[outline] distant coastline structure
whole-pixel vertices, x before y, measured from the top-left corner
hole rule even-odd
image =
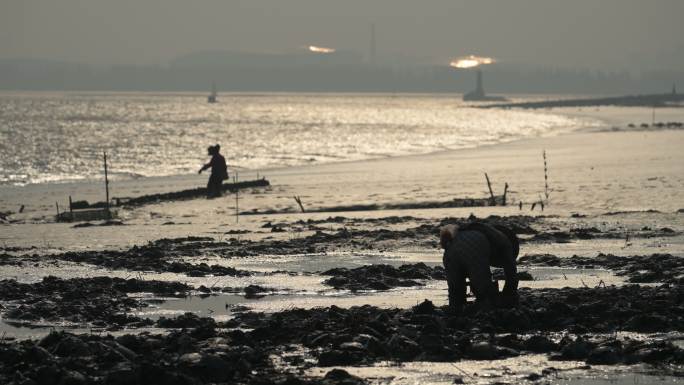
[[[495,62],[494,58],[470,55],[455,60],[450,63],[450,66],[459,69],[463,69],[476,68],[476,89],[463,95],[463,101],[507,101],[506,97],[486,95],[483,84],[483,74],[480,67],[483,65],[491,64]]]
[[[504,96],[499,96],[487,95],[484,90],[483,83],[483,75],[482,70],[478,68],[476,71],[476,89],[463,95],[463,101],[505,101],[507,100]]]

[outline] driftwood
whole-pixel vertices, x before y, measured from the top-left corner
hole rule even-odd
[[[167,201],[188,200],[206,197],[207,192],[204,186],[199,188],[191,189],[173,192],[147,195],[136,197],[113,197],[114,206],[135,207]],[[270,185],[270,182],[264,178],[254,180],[223,184],[222,189],[223,192],[233,192],[240,189],[256,187],[265,187]],[[103,208],[107,207],[106,202],[97,202],[92,204],[82,201],[73,203],[79,203],[79,208]]]
[[[491,206],[491,197],[485,198],[459,198],[447,201],[430,201],[420,202],[373,204],[342,205],[329,207],[309,208],[306,212],[310,213],[333,212],[377,211],[378,210],[402,210],[421,209],[444,208],[477,207],[482,207]],[[295,213],[294,209],[286,209],[280,210],[270,209],[261,211],[257,210],[241,212],[241,215],[283,214],[288,213]],[[503,196],[495,196],[495,205],[503,200]]]
[[[132,198],[112,198],[115,200],[116,206],[121,206],[134,207],[166,201],[186,200],[206,197],[207,192],[206,188],[202,187],[198,188],[166,193],[148,195]],[[270,185],[270,182],[264,178],[261,179],[224,184],[222,186],[222,192],[233,192],[241,189],[255,187],[265,187]]]
[[[107,220],[112,219],[116,217],[116,212],[111,210],[107,208],[91,208],[87,209],[79,209],[67,211],[60,212],[56,217],[56,222],[73,222],[86,221]]]

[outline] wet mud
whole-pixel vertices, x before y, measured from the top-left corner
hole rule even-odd
[[[520,306],[486,311],[470,304],[461,315],[451,315],[446,307],[436,307],[427,300],[411,309],[383,309],[367,305],[346,309],[334,307],[305,310],[298,309],[272,314],[242,313],[226,325],[234,327],[251,328],[251,337],[272,345],[301,344],[309,348],[320,366],[351,365],[364,365],[386,360],[400,361],[453,361],[461,359],[494,359],[530,353],[547,353],[557,360],[584,360],[590,364],[630,364],[640,362],[677,365],[684,363],[684,351],[668,341],[646,341],[615,337],[612,333],[616,331],[655,332],[682,331],[684,311],[681,305],[682,288],[665,286],[655,288],[634,286],[616,288],[541,290],[521,289]],[[561,338],[552,338],[553,332],[560,333]]]
[[[151,321],[125,314],[130,310],[146,306],[145,302],[129,297],[128,293],[152,293],[159,296],[186,296],[192,288],[178,282],[171,282],[103,277],[64,279],[48,276],[39,282],[31,284],[19,283],[14,280],[0,280],[0,299],[4,304],[1,310],[4,318],[20,322],[66,322],[78,324],[88,323],[93,326],[104,327],[120,326],[137,327],[149,325]]]
[[[441,280],[446,280],[446,274],[443,267],[439,266],[433,268],[422,263],[402,265],[398,267],[382,264],[364,266],[352,269],[342,268],[334,268],[321,273],[322,275],[331,277],[322,282],[339,290],[343,289],[352,291],[369,290],[376,290],[380,291],[400,287],[422,286],[424,284],[416,280],[438,279]]]
[[[307,377],[303,371],[314,366],[367,365],[383,362],[456,362],[460,360],[492,360],[541,352],[553,360],[583,361],[588,365],[644,364],[657,373],[681,374],[684,357],[680,342],[669,335],[684,333],[684,258],[671,254],[619,256],[599,253],[596,257],[560,257],[546,253],[520,256],[519,267],[537,266],[610,269],[637,285],[552,289],[519,289],[519,306],[483,309],[471,303],[458,315],[427,300],[410,309],[381,308],[365,305],[345,309],[334,306],[310,309],[293,309],[272,313],[257,313],[243,307],[224,322],[190,313],[152,320],[130,315],[131,311],[150,304],[137,293],[152,293],[156,298],[194,294],[207,296],[221,292],[241,295],[252,300],[281,291],[265,286],[193,288],[181,283],[100,277],[80,279],[45,278],[40,282],[25,285],[14,280],[0,280],[0,310],[4,321],[87,324],[97,330],[117,331],[124,328],[139,333],[119,336],[53,333],[38,341],[0,341],[0,383],[19,384],[101,383],[116,384],[168,383],[173,384],[232,383],[241,384],[362,384],[366,381],[334,369],[322,378]],[[256,256],[420,248],[438,252],[438,229],[445,224],[465,225],[476,220],[509,227],[526,243],[561,243],[595,239],[619,239],[681,236],[681,232],[663,226],[631,230],[605,225],[600,229],[561,218],[525,215],[508,217],[423,219],[407,216],[376,218],[331,217],[327,219],[264,224],[264,232],[310,232],[305,237],[217,240],[206,236],[163,239],[122,250],[68,252],[44,255],[31,248],[1,248],[0,264],[30,268],[36,263],[57,265],[61,261],[89,264],[117,270],[171,272],[194,276],[244,276],[262,274],[219,265],[190,262],[208,255],[229,259]],[[444,268],[419,263],[396,266],[378,264],[349,268],[335,268],[317,273],[330,288],[353,292],[386,290],[424,285],[433,280],[445,280]],[[157,335],[142,331],[153,326],[167,331]],[[519,272],[520,280],[535,278],[526,271]],[[500,270],[493,271],[494,279],[503,279]],[[625,337],[636,332],[643,338]]]
[[[366,365],[388,360],[395,362],[423,361],[454,362],[461,360],[491,360],[533,353],[545,353],[553,360],[583,361],[590,365],[647,364],[662,372],[675,372],[684,362],[684,351],[668,339],[642,339],[616,336],[615,331],[660,332],[683,331],[682,288],[668,285],[649,287],[632,286],[585,289],[521,289],[519,307],[482,310],[474,304],[467,306],[462,314],[451,314],[446,307],[437,307],[427,300],[410,309],[384,309],[366,305],[345,309],[334,306],[307,310],[295,309],[269,314],[250,312],[239,313],[234,319],[221,323],[189,314],[174,318],[159,318],[157,326],[172,329],[165,335],[140,334],[119,336],[79,335],[53,332],[39,341],[0,342],[0,382],[9,384],[44,383],[200,384],[205,383],[269,384],[361,384],[366,382],[341,371],[331,371],[323,378],[310,378],[274,365],[271,356],[279,356],[290,365],[299,369],[316,366]]]
[[[637,283],[659,283],[664,282],[679,285],[684,284],[684,258],[668,254],[660,254],[628,256],[618,256],[601,253],[594,257],[573,256],[568,258],[561,258],[557,256],[546,254],[526,255],[519,258],[518,263],[528,265],[586,268],[605,268],[615,271],[619,275],[628,277],[628,282]]]
[[[384,291],[399,287],[423,286],[426,280],[446,280],[446,272],[442,266],[430,267],[423,263],[414,264],[406,264],[396,267],[384,264],[367,265],[352,269],[344,268],[338,268],[330,269],[319,274],[331,277],[322,282],[338,290],[361,291]],[[522,270],[518,275],[518,279],[522,281],[533,280],[532,274]],[[494,269],[492,278],[502,280],[504,276],[502,269]]]
[[[322,378],[311,378],[282,371],[273,365],[270,355],[280,353],[271,346],[266,346],[242,332],[220,332],[211,325],[205,325],[196,329],[175,331],[165,335],[124,335],[119,337],[90,335],[77,335],[56,331],[37,341],[26,341],[11,343],[0,343],[0,383],[16,385],[23,384],[67,384],[80,385],[100,383],[114,385],[157,384],[189,385],[214,383],[267,385],[275,384],[328,385],[356,385],[366,383],[342,370],[331,370]]]
[[[528,238],[524,238],[522,242],[553,243],[566,243],[579,240],[602,239],[616,239],[645,238],[668,237],[673,237],[682,235],[682,233],[667,227],[663,227],[659,229],[653,229],[646,227],[639,230],[612,229],[602,230],[595,227],[581,227],[567,230],[561,230],[541,231]]]
[[[145,271],[183,273],[189,276],[200,277],[209,275],[216,276],[249,276],[250,272],[225,266],[202,263],[195,264],[179,260],[182,257],[197,257],[213,250],[217,250],[229,244],[215,241],[211,238],[199,237],[188,237],[173,239],[161,239],[142,246],[135,246],[125,251],[93,251],[69,252],[45,256],[34,255],[31,260],[38,261],[54,259],[72,262],[86,263],[111,269],[123,269],[135,271]]]

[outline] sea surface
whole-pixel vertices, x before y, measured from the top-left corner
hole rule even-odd
[[[602,124],[597,120],[542,111],[485,110],[464,104],[457,95],[371,95],[333,94],[221,94],[217,104],[208,104],[204,94],[94,93],[5,93],[0,95],[0,184],[20,185],[93,179],[102,177],[102,153],[107,151],[111,179],[148,177],[194,173],[208,160],[206,147],[220,143],[230,168],[257,170],[277,167],[378,158],[482,146],[528,137],[552,135]]]

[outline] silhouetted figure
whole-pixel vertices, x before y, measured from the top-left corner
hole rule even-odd
[[[212,156],[210,162],[206,164],[198,171],[200,175],[205,169],[211,168],[211,174],[208,181],[207,188],[207,197],[210,198],[219,197],[222,192],[222,186],[223,180],[228,179],[227,167],[225,159],[220,153],[220,145],[216,144],[215,146],[208,146],[208,155]]]
[[[444,250],[443,261],[447,276],[450,310],[455,313],[460,313],[466,301],[466,276],[470,279],[471,290],[476,298],[476,302],[483,308],[488,308],[496,304],[512,305],[517,303],[517,290],[518,284],[516,260],[519,250],[519,244],[516,235],[509,229],[502,227],[496,227],[482,223],[472,223],[460,228],[452,224],[442,228],[440,234],[440,242]],[[503,268],[505,275],[505,285],[500,297],[497,285],[492,281],[490,266]]]

